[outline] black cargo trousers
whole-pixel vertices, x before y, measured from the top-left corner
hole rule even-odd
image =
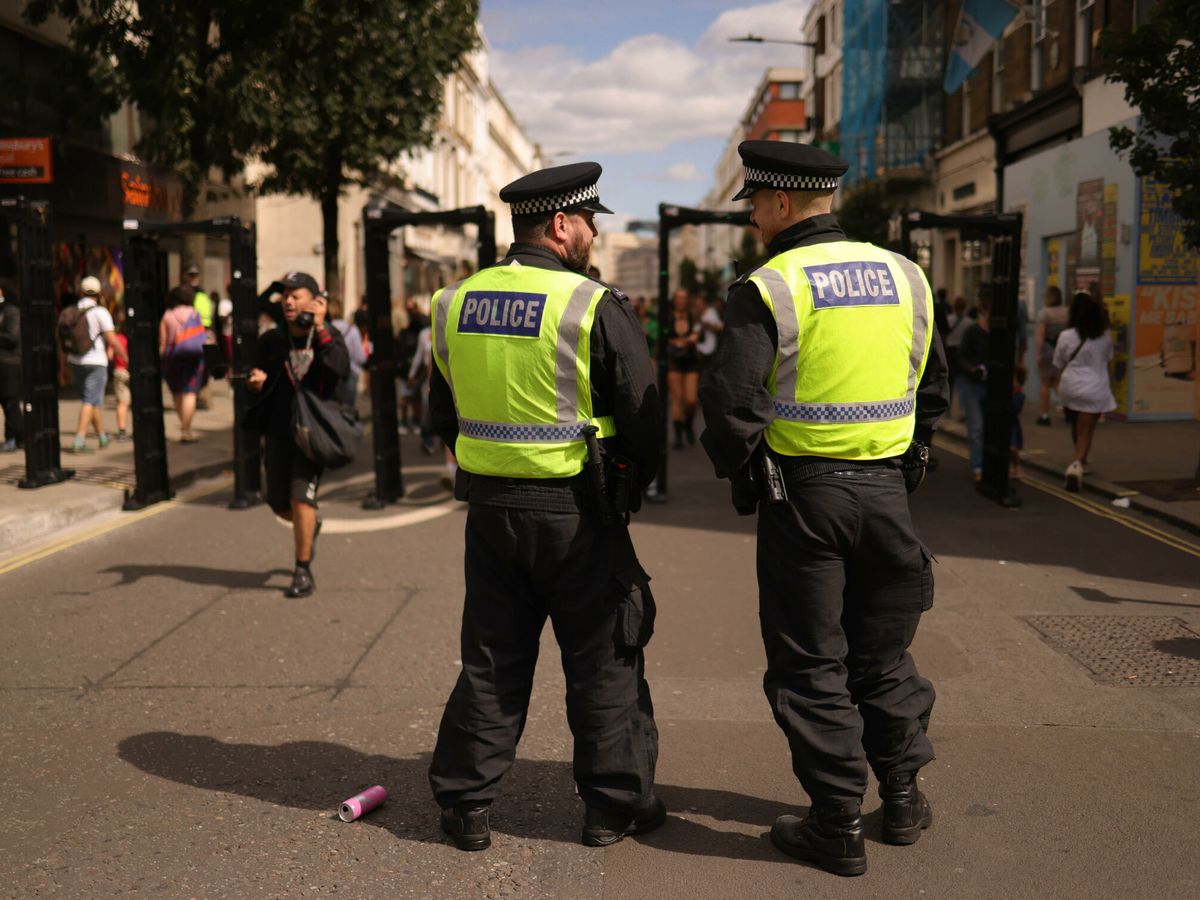
[[[441,808],[469,802],[490,803],[500,794],[500,780],[511,766],[525,724],[543,624],[549,616],[559,646],[566,683],[567,718],[574,738],[573,771],[580,795],[587,805],[617,812],[640,812],[651,804],[659,739],[642,654],[652,632],[655,609],[646,574],[638,562],[626,527],[602,527],[591,514],[513,508],[470,503],[465,540],[465,599],[461,638],[462,670],[444,711],[429,774],[433,795]]]
[[[935,696],[931,682],[920,676],[908,651],[923,610],[932,606],[933,584],[929,554],[914,533],[902,474],[894,468],[831,473],[788,484],[788,502],[759,507],[757,552],[761,625],[767,660],[764,688],[776,721],[789,740],[795,774],[814,805],[840,806],[861,801],[866,790],[868,763],[881,780],[893,772],[914,772],[935,757],[925,732]]]

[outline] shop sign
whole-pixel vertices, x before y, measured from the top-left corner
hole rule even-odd
[[[119,183],[125,218],[146,219],[157,221],[167,221],[180,218],[182,209],[182,191],[176,179],[164,177],[136,164],[123,162],[119,176]]]
[[[53,182],[51,138],[0,138],[0,183],[9,184],[48,184]]]
[[[1197,285],[1139,285],[1136,292],[1134,342],[1134,368],[1132,412],[1140,416],[1188,417],[1194,413],[1198,325],[1200,314]]]

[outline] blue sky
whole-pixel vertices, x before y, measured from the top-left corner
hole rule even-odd
[[[611,225],[618,225],[626,218],[656,218],[658,202],[695,204],[711,188],[713,167],[767,66],[806,66],[808,52],[797,46],[729,43],[728,37],[750,33],[780,39],[798,39],[808,0],[786,0],[737,6],[712,0],[677,0],[668,4],[618,0],[586,5],[552,0],[482,0],[481,18],[492,49],[492,76],[511,108],[533,138],[557,164],[590,158],[602,163],[601,199],[621,216]]]

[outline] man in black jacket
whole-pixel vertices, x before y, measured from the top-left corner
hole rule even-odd
[[[349,371],[349,355],[339,332],[326,326],[327,305],[314,278],[304,273],[292,272],[281,279],[284,325],[264,333],[259,340],[256,365],[247,376],[247,389],[261,396],[250,410],[246,425],[263,433],[267,501],[274,512],[294,525],[295,565],[292,582],[284,595],[293,598],[309,596],[315,589],[311,563],[320,522],[317,516],[317,493],[323,468],[304,456],[294,441],[292,416],[296,382],[326,399],[334,398],[337,384]]]
[[[592,453],[585,449],[588,429],[599,426],[605,457],[625,456],[635,472],[625,494],[634,503],[658,469],[662,439],[657,390],[641,327],[624,294],[585,276],[596,212],[604,213],[596,188],[600,165],[580,163],[532,173],[501,190],[501,199],[511,204],[516,241],[503,261],[435,295],[430,401],[433,427],[459,458],[457,496],[468,499],[465,557],[466,592],[461,640],[462,671],[445,709],[430,769],[430,785],[442,811],[441,826],[462,850],[480,850],[490,845],[489,809],[512,762],[527,714],[541,631],[549,617],[562,652],[568,719],[575,740],[574,777],[586,808],[582,842],[601,847],[662,825],[667,812],[653,791],[658,738],[642,652],[652,633],[655,605],[622,516],[606,516],[586,474]]]
[[[946,371],[925,277],[911,261],[870,245],[848,241],[831,212],[833,194],[847,163],[817,148],[786,142],[746,141],[739,148],[746,169],[745,186],[735,199],[750,199],[771,259],[731,287],[722,343],[700,389],[707,429],[701,438],[718,475],[744,487],[752,473],[761,485],[774,462],[785,488],[738,505],[758,508],[758,573],[761,625],[767,658],[764,688],[777,722],[789,740],[795,773],[812,802],[808,818],[782,815],[770,833],[783,852],[841,875],[859,875],[867,870],[860,811],[869,765],[878,777],[884,804],[884,840],[912,844],[933,819],[928,802],[916,786],[916,772],[934,757],[925,729],[935,696],[931,683],[919,675],[908,650],[923,610],[933,602],[930,557],[913,530],[905,488],[920,465],[920,447],[947,406]]]

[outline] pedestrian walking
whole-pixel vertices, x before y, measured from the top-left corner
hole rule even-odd
[[[294,437],[293,413],[297,384],[327,400],[334,399],[336,387],[349,370],[348,352],[339,332],[326,326],[326,303],[314,278],[305,273],[290,272],[281,279],[284,326],[265,331],[259,339],[255,366],[247,375],[247,388],[260,396],[248,412],[245,426],[262,434],[267,502],[276,515],[292,523],[296,562],[292,580],[284,595],[292,599],[312,595],[316,584],[310,567],[320,526],[317,496],[323,468],[302,453]]]
[[[112,365],[113,391],[116,402],[116,415],[117,427],[116,440],[121,443],[129,440],[127,427],[129,410],[132,402],[131,377],[128,361],[128,337],[125,332],[127,318],[124,304],[116,307],[114,315],[114,337],[126,353],[126,358],[122,359],[110,348],[108,352],[109,360]]]
[[[1040,407],[1036,425],[1048,427],[1051,423],[1051,393],[1057,386],[1058,374],[1054,367],[1053,361],[1058,338],[1068,325],[1069,311],[1063,304],[1062,290],[1056,285],[1048,285],[1044,295],[1044,306],[1038,313],[1036,320],[1035,340],[1038,356],[1037,360],[1039,380]]]
[[[191,287],[192,304],[205,331],[205,343],[217,344],[217,339],[213,326],[216,307],[212,299],[200,286],[201,272],[199,265],[191,261],[185,269],[181,283],[177,288],[181,291]],[[209,385],[209,374],[206,367],[201,369],[199,388],[195,393],[194,408],[207,411],[211,405],[211,389]]]
[[[24,444],[21,409],[21,348],[20,311],[6,296],[3,286],[0,286],[0,412],[4,417],[4,439],[0,447],[0,452],[11,453],[21,449]]]
[[[700,324],[701,336],[697,346],[701,372],[706,371],[714,358],[724,326],[722,314],[715,299],[709,298],[697,297],[693,306],[693,314]]]
[[[502,261],[436,293],[432,336],[435,364],[429,389],[434,428],[459,459],[457,496],[468,501],[465,544],[465,594],[461,649],[462,670],[444,711],[429,774],[442,828],[462,850],[480,850],[490,845],[489,809],[511,764],[525,722],[543,625],[549,617],[562,652],[568,722],[574,738],[574,778],[586,809],[581,838],[586,846],[604,846],[662,825],[667,812],[653,790],[658,741],[643,653],[653,629],[655,603],[626,527],[627,516],[658,467],[661,441],[657,391],[641,328],[625,294],[584,275],[595,231],[594,214],[610,212],[598,199],[599,164],[585,162],[538,171],[507,185],[499,195],[511,208],[515,241]]]
[[[678,289],[673,296],[669,330],[667,336],[668,368],[668,390],[675,435],[673,449],[683,449],[686,441],[688,445],[695,444],[694,418],[698,403],[698,389],[700,374],[700,359],[698,348],[702,332],[701,323],[692,313],[689,295],[686,290]]]
[[[1065,488],[1076,493],[1081,490],[1096,427],[1102,415],[1115,409],[1117,405],[1111,389],[1108,365],[1113,353],[1106,312],[1101,302],[1086,292],[1078,292],[1073,296],[1069,312],[1068,327],[1059,335],[1052,364],[1058,373],[1058,388],[1071,426],[1074,456],[1065,473]]]
[[[977,311],[977,315],[964,332],[955,357],[958,370],[954,375],[959,404],[965,416],[967,428],[970,465],[974,482],[982,481],[985,416],[984,410],[987,386],[987,361],[990,327],[988,304],[983,301]]]
[[[821,149],[789,142],[745,141],[738,148],[745,167],[745,184],[734,200],[749,199],[770,259],[736,281],[730,290],[722,346],[700,390],[707,428],[701,439],[719,477],[733,479],[735,502],[743,514],[758,512],[758,575],[761,625],[767,660],[763,690],[791,748],[793,769],[812,803],[806,817],[782,815],[771,830],[771,839],[784,853],[841,875],[861,875],[867,868],[861,811],[869,766],[879,780],[885,842],[911,844],[932,821],[929,803],[917,787],[917,771],[935,757],[926,730],[934,699],[933,685],[919,674],[908,650],[923,611],[932,605],[931,558],[912,528],[906,488],[918,485],[933,426],[947,407],[946,372],[926,277],[912,261],[873,245],[848,241],[831,212],[833,195],[848,164]]]
[[[89,427],[94,428],[100,449],[109,445],[110,438],[103,425],[102,412],[108,372],[108,352],[110,348],[116,358],[128,361],[128,355],[115,336],[115,327],[110,312],[100,304],[101,284],[98,278],[88,275],[81,280],[81,296],[77,303],[64,309],[58,318],[58,330],[82,401],[75,437],[69,451],[75,453],[91,452],[85,445]]]
[[[336,391],[338,402],[356,417],[359,382],[367,360],[367,353],[362,332],[355,323],[344,319],[342,303],[335,298],[330,298],[328,305],[328,313],[331,318],[331,325],[342,337],[348,353],[349,369],[345,377],[339,381]]]
[[[194,307],[195,289],[187,285],[180,285],[170,291],[167,298],[167,307],[160,321],[159,334],[159,351],[164,379],[172,396],[181,428],[180,443],[195,443],[197,438],[190,428],[197,408],[197,396],[201,389],[204,377],[204,350],[207,334],[199,314]]]
[[[407,323],[397,336],[397,373],[406,373],[410,371],[414,358],[418,351],[422,331],[430,325],[428,314],[421,307],[415,299],[409,298],[406,302]],[[419,431],[423,417],[422,394],[419,385],[410,384],[408,378],[402,375],[400,379],[400,394],[399,427],[401,434]]]

